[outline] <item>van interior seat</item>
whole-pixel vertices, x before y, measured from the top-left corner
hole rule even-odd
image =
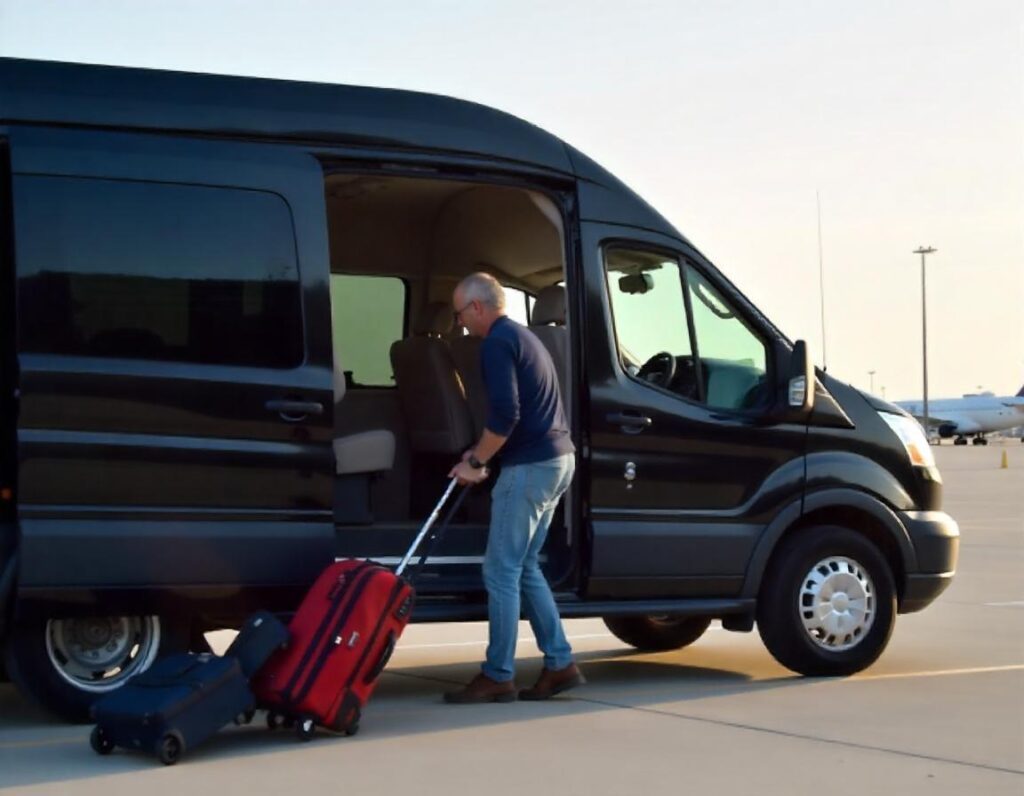
[[[467,334],[451,339],[451,353],[464,387],[472,418],[474,438],[479,438],[483,431],[488,412],[488,402],[481,367],[481,351],[482,339]]]
[[[396,443],[394,432],[386,429],[377,429],[358,433],[335,436],[333,445],[337,475],[372,474],[391,470],[394,466]],[[335,351],[333,367],[333,387],[335,404],[342,402],[346,391],[346,380],[339,357]]]
[[[543,289],[538,293],[532,313],[530,326],[531,330],[541,341],[550,353],[558,375],[563,402],[568,410],[569,343],[568,332],[566,328],[566,299],[565,288],[560,285],[552,285]]]
[[[377,429],[335,438],[333,442],[337,475],[384,472],[392,469],[394,465],[396,441],[394,432],[384,429]]]
[[[708,372],[707,404],[712,407],[735,409],[742,409],[746,395],[762,381],[762,373],[755,368],[742,363],[719,359],[702,359],[702,364]]]
[[[451,330],[453,320],[448,304],[437,302],[426,306],[420,315],[412,336],[393,343],[389,352],[403,414],[407,425],[411,449],[415,453],[449,454],[462,452],[472,444],[472,419],[463,384],[459,377],[448,343],[442,338]]]

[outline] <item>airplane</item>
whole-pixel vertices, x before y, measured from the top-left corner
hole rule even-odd
[[[929,418],[923,417],[923,401],[917,400],[896,402],[897,405],[911,413],[927,430],[936,432],[941,439],[955,437],[954,445],[966,445],[968,436],[973,437],[972,445],[988,445],[985,434],[1024,425],[1024,385],[1016,396],[997,397],[991,392],[965,395],[961,398],[929,401]]]

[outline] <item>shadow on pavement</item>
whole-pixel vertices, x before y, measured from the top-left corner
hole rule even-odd
[[[794,676],[754,680],[748,674],[681,663],[679,653],[652,655],[616,649],[582,652],[576,656],[588,680],[587,685],[547,702],[451,706],[443,703],[441,694],[468,681],[478,671],[478,664],[465,662],[409,666],[395,665],[386,671],[364,717],[360,733],[350,739],[323,731],[309,744],[300,743],[289,730],[267,731],[262,712],[249,727],[229,727],[187,755],[179,765],[187,766],[255,755],[297,753],[312,749],[331,748],[333,754],[358,756],[361,745],[385,742],[425,733],[454,732],[558,717],[575,716],[774,688],[795,686],[807,680]],[[62,724],[23,700],[10,686],[0,686],[0,786],[26,785],[146,771],[158,772],[164,769],[154,758],[119,750],[108,757],[97,757],[88,745],[89,727]],[[519,685],[530,684],[542,669],[540,656],[518,658]]]

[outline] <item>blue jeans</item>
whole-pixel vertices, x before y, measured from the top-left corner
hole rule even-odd
[[[483,567],[484,582],[488,593],[489,642],[482,672],[497,682],[511,681],[514,676],[514,662],[521,603],[544,657],[544,666],[549,669],[562,669],[573,662],[572,651],[567,639],[549,586],[539,566],[539,554],[544,544],[553,515],[559,500],[568,487],[574,474],[575,460],[571,453],[542,462],[504,467],[492,492],[491,523]]]

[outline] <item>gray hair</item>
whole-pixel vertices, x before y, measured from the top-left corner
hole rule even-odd
[[[506,303],[504,289],[497,279],[485,272],[476,272],[464,278],[459,284],[464,298],[467,302],[476,300],[487,306],[500,311],[505,309]]]

